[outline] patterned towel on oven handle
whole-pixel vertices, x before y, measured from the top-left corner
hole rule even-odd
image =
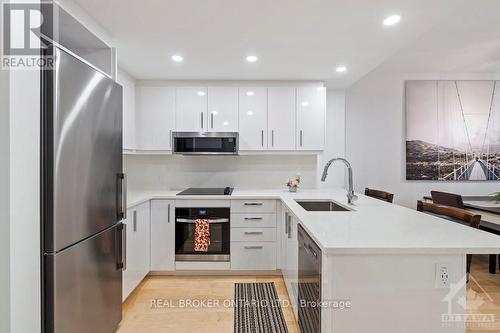
[[[207,252],[210,244],[210,228],[208,219],[196,219],[195,222],[194,246],[194,250],[198,252]]]

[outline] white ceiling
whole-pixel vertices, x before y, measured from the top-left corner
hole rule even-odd
[[[432,40],[428,44],[444,52],[458,45],[447,45],[447,22],[457,23],[457,18],[472,13],[471,19],[463,23],[474,25],[474,33],[480,33],[481,52],[486,52],[481,59],[490,65],[472,66],[463,52],[452,62],[455,69],[464,63],[468,70],[500,69],[498,60],[488,59],[498,54],[499,39],[491,40],[500,30],[499,22],[500,0],[471,1],[467,0],[245,0],[74,0],[82,8],[113,36],[118,50],[119,65],[137,79],[186,80],[326,80],[329,87],[337,88],[349,86],[388,59],[407,49],[418,54],[420,45],[426,45],[425,35]],[[385,17],[395,13],[401,14],[402,20],[397,26],[385,27],[381,24]],[[259,61],[253,65],[243,59],[249,54],[259,55]],[[170,60],[172,54],[180,54],[185,58],[183,63],[175,63]],[[334,69],[339,65],[346,65],[349,70],[344,73],[336,73]],[[494,33],[490,31],[495,22],[497,29]],[[460,36],[454,36],[454,42],[460,42]],[[474,42],[469,33],[466,41]],[[487,20],[475,14],[488,15]]]

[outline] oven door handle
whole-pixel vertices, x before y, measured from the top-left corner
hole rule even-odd
[[[209,224],[213,224],[218,223],[216,224],[223,223],[229,223],[229,218],[222,218],[218,219],[208,219],[209,223]],[[190,219],[180,218],[176,218],[176,222],[180,223],[195,224],[196,220],[197,219]]]

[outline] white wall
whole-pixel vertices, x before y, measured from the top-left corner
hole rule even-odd
[[[395,193],[395,202],[412,208],[416,207],[416,201],[433,190],[440,190],[469,195],[485,195],[499,189],[499,182],[449,182],[405,181],[405,127],[404,80],[421,79],[494,79],[496,75],[484,74],[472,74],[462,73],[441,75],[436,73],[424,74],[410,74],[382,67],[369,74],[349,88],[346,93],[346,155],[353,165],[354,171],[355,190],[362,192],[366,186],[389,191]]]
[[[39,129],[40,123],[39,72],[34,70],[19,70],[10,72],[10,221],[10,294],[11,332],[40,332],[41,313],[40,304],[40,215],[39,180],[40,142]]]
[[[10,149],[9,112],[9,72],[5,70],[0,70],[0,185],[0,280],[0,332],[10,332],[10,222],[10,192],[9,182],[10,172],[10,158],[9,153]]]
[[[344,156],[345,137],[344,126],[345,104],[344,91],[328,90],[327,95],[326,140],[324,153],[319,155],[247,155],[224,157],[177,156],[125,155],[124,163],[128,178],[130,189],[182,189],[188,187],[210,187],[233,186],[239,188],[263,188],[267,189],[282,188],[287,179],[300,173],[302,180],[301,188],[334,187],[344,186],[344,171],[341,165],[331,166],[327,182],[323,183],[319,181],[324,165],[331,157]],[[139,81],[140,85],[193,85],[198,84],[211,85],[214,81],[191,82],[185,81],[179,82]],[[253,82],[248,84],[276,85],[297,84],[293,82]],[[241,84],[233,81],[224,81],[225,85],[232,84],[236,85]],[[133,98],[124,98],[124,102],[130,103]]]

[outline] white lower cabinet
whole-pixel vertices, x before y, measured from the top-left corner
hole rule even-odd
[[[276,219],[276,200],[231,200],[231,245],[230,249],[231,253],[231,270],[250,270],[254,271],[263,270],[277,270],[277,257],[278,249]]]
[[[290,301],[292,305],[294,313],[297,319],[298,307],[298,252],[297,229],[298,219],[284,208],[284,229],[282,233],[282,248],[284,251],[283,255],[284,263],[283,275]]]
[[[276,270],[276,242],[231,242],[231,270]]]
[[[122,297],[124,301],[129,295],[140,283],[149,272],[150,252],[149,243],[150,245],[150,201],[144,203],[127,210],[127,218],[123,221],[126,225],[127,230],[126,237],[126,269],[123,273],[123,284]]]
[[[158,200],[151,200],[151,265],[150,267],[152,271],[175,271],[175,201],[171,200]]]
[[[267,213],[271,213],[276,214],[276,200],[264,199],[266,200],[231,200],[231,213],[246,213],[250,214]]]
[[[231,240],[234,242],[249,242],[247,241],[253,242],[257,241],[264,242],[271,242],[276,243],[276,228],[231,228]]]

